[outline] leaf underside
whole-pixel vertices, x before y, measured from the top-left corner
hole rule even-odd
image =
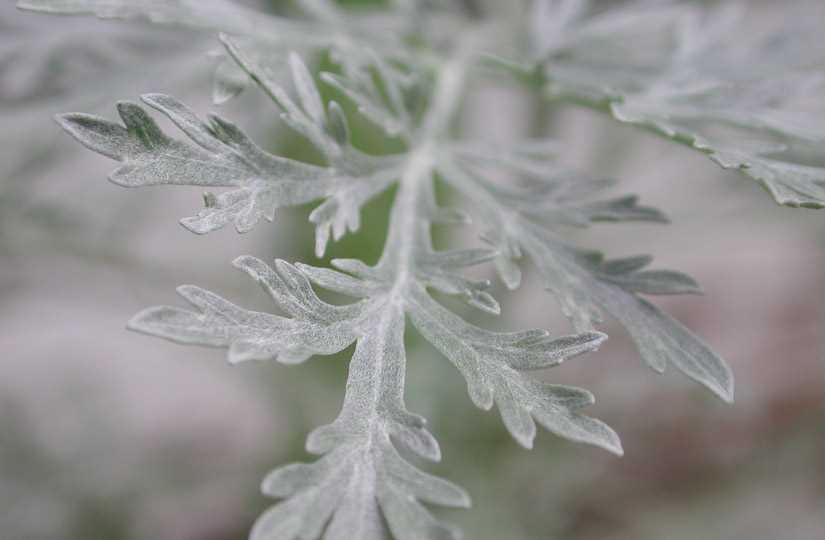
[[[293,365],[354,346],[340,415],[308,436],[306,448],[317,460],[278,467],[262,482],[263,493],[280,500],[254,524],[252,540],[458,539],[461,531],[432,515],[432,506],[468,507],[471,499],[460,487],[422,471],[412,458],[439,462],[442,453],[424,418],[408,411],[404,401],[406,358],[404,337],[408,323],[463,375],[470,400],[483,411],[496,407],[506,429],[521,446],[531,449],[539,426],[562,437],[622,454],[620,439],[608,425],[581,412],[595,400],[587,390],[541,382],[529,374],[599,348],[607,336],[598,330],[607,316],[618,321],[633,339],[645,364],[660,374],[670,365],[726,402],[733,400],[734,382],[730,368],[699,337],[650,302],[651,295],[701,294],[700,286],[685,273],[652,267],[652,256],[636,255],[611,258],[570,242],[570,230],[625,222],[668,223],[665,215],[632,195],[604,196],[614,183],[563,167],[561,143],[539,139],[492,146],[481,141],[450,139],[450,124],[470,69],[481,57],[541,85],[544,95],[600,109],[621,122],[641,126],[703,152],[724,168],[740,170],[760,182],[781,205],[825,207],[825,108],[803,114],[803,97],[822,93],[825,79],[809,76],[825,54],[805,28],[784,40],[757,35],[735,44],[741,12],[731,3],[714,9],[683,1],[617,3],[599,9],[585,0],[536,0],[506,19],[511,35],[482,43],[467,23],[480,14],[466,3],[398,1],[382,11],[349,12],[326,0],[303,0],[301,20],[258,14],[230,2],[123,0],[23,0],[17,5],[28,10],[144,20],[218,31],[223,48],[214,78],[213,101],[226,102],[254,83],[273,100],[283,122],[322,156],[320,166],[276,155],[255,144],[238,126],[215,114],[203,118],[169,95],[151,94],[118,105],[119,122],[77,112],[58,116],[58,123],[85,147],[118,162],[110,181],[125,187],[184,185],[205,187],[202,209],[180,223],[201,235],[229,226],[246,233],[284,207],[317,203],[309,218],[315,229],[316,254],[323,257],[328,243],[359,229],[362,206],[395,184],[397,188],[383,255],[373,267],[354,259],[332,260],[333,269],[241,256],[233,264],[257,282],[279,307],[281,315],[249,310],[191,284],[177,290],[191,307],[160,306],[143,310],[128,323],[131,329],[180,343],[226,348],[229,361],[272,360]],[[472,324],[434,299],[432,291],[450,295],[488,314],[502,311],[489,281],[467,278],[465,268],[490,263],[509,290],[520,287],[523,263],[529,260],[573,327],[571,335],[553,336],[543,330],[495,332]],[[316,79],[404,151],[375,156],[357,148],[342,103],[324,100]],[[482,247],[435,251],[429,231],[432,224],[464,225],[472,221],[480,225]],[[433,194],[437,177],[470,202],[467,211],[438,205]],[[354,299],[336,306],[318,298],[316,286]],[[301,58],[331,59],[330,71],[314,75]],[[152,114],[166,117],[182,134],[175,138],[158,127]],[[405,39],[423,26],[418,40]],[[433,61],[444,47],[448,58]]]

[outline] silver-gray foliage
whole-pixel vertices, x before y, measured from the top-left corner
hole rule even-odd
[[[482,65],[539,86],[545,95],[606,111],[621,121],[641,125],[705,152],[724,167],[740,169],[762,183],[783,205],[819,207],[825,205],[825,167],[815,157],[825,141],[821,106],[814,115],[803,116],[800,104],[822,88],[823,79],[809,72],[825,58],[822,44],[801,33],[730,42],[739,13],[728,3],[720,9],[679,1],[600,3],[583,0],[536,0],[506,7],[496,3],[396,0],[383,10],[350,12],[327,0],[302,0],[299,20],[260,14],[226,0],[21,0],[18,6],[36,11],[144,20],[218,31],[224,48],[212,95],[218,103],[230,99],[254,81],[274,102],[284,123],[314,147],[325,162],[321,166],[271,154],[252,142],[238,126],[214,114],[203,119],[170,95],[150,94],[117,105],[120,122],[77,112],[58,116],[60,125],[85,146],[120,163],[109,177],[117,185],[135,187],[165,184],[207,186],[203,209],[181,223],[199,235],[230,225],[244,233],[283,207],[319,201],[309,218],[315,228],[317,255],[322,256],[329,241],[359,228],[362,205],[392,186],[397,185],[384,252],[374,267],[353,259],[335,259],[330,269],[240,256],[233,264],[260,284],[285,315],[249,311],[197,286],[183,286],[177,291],[192,307],[154,307],[137,314],[128,327],[178,342],[227,348],[230,362],[273,359],[289,365],[354,347],[342,410],[333,422],[310,433],[306,447],[318,460],[276,468],[263,482],[263,493],[281,500],[260,518],[251,532],[253,540],[418,539],[458,538],[461,532],[435,518],[425,505],[467,507],[470,497],[457,486],[423,472],[406,455],[438,462],[442,454],[423,418],[408,411],[404,402],[405,328],[408,321],[465,377],[470,400],[482,410],[497,407],[505,427],[521,446],[532,447],[537,424],[565,438],[623,453],[618,437],[607,425],[579,412],[595,400],[586,390],[540,382],[528,374],[598,348],[607,336],[596,329],[608,314],[627,328],[646,364],[660,373],[670,364],[726,401],[733,399],[733,378],[728,366],[693,333],[645,299],[646,295],[698,294],[697,282],[680,272],[648,268],[653,259],[645,255],[610,259],[568,241],[571,228],[626,221],[667,223],[662,211],[641,205],[635,196],[600,198],[610,183],[560,166],[561,143],[526,139],[506,148],[451,137],[451,125],[474,67]],[[519,287],[523,257],[529,257],[577,333],[557,338],[540,329],[499,334],[472,324],[435,300],[430,291],[453,295],[483,312],[500,313],[489,282],[464,277],[464,268],[491,262],[508,289]],[[339,102],[323,100],[315,78],[301,58],[327,52],[337,69],[316,77],[406,150],[390,155],[370,155],[353,145],[350,122]],[[483,247],[436,251],[431,243],[431,224],[464,224],[473,219],[483,224]],[[433,194],[438,177],[472,203],[470,214],[437,204]],[[316,296],[315,286],[353,298],[350,304],[332,305]],[[152,118],[155,112],[167,117],[184,136],[165,134]],[[518,182],[499,182],[502,173]]]
[[[759,182],[782,205],[820,208],[825,204],[825,165],[820,157],[825,140],[825,110],[819,97],[825,89],[822,69],[825,53],[818,22],[825,16],[820,3],[801,1],[787,4],[788,16],[755,33],[741,24],[747,9],[744,2],[695,3],[674,1],[630,2],[621,9],[593,10],[588,0],[538,0],[533,3],[524,54],[531,61],[515,63],[514,68],[542,80],[549,97],[567,99],[607,112],[619,121],[642,126],[701,151],[726,169],[738,169]]]

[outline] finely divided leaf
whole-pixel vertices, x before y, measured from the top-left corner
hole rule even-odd
[[[600,421],[578,414],[576,410],[593,402],[592,395],[581,390],[544,384],[525,377],[521,371],[552,367],[571,357],[597,349],[607,336],[596,331],[553,339],[543,331],[533,331],[504,334],[490,332],[473,326],[439,305],[422,291],[412,292],[410,299],[410,316],[417,329],[459,369],[466,379],[470,395],[476,405],[488,410],[494,402],[498,406],[505,425],[516,440],[524,447],[531,448],[535,434],[534,419],[547,429],[562,437],[599,446],[620,455],[622,451],[618,436],[610,428]]]
[[[430,540],[457,539],[461,536],[455,528],[437,521],[421,503],[462,507],[469,507],[469,498],[463,490],[446,481],[427,474],[414,467],[400,455],[393,443],[430,460],[440,460],[440,451],[435,440],[424,427],[424,419],[407,412],[403,400],[405,355],[403,342],[404,316],[401,307],[386,297],[375,302],[390,302],[377,308],[374,317],[364,321],[356,350],[350,364],[344,405],[337,419],[331,424],[315,430],[307,440],[308,451],[324,455],[314,464],[293,464],[273,471],[263,482],[264,493],[284,500],[264,514],[255,525],[251,536],[252,540],[277,540],[297,538],[320,538],[342,540],[354,538],[379,540],[387,538],[384,522],[396,538]]]
[[[710,7],[684,1],[655,4],[641,1],[618,3],[600,11],[587,7],[588,2],[540,0],[524,25],[530,26],[534,66],[543,76],[548,94],[609,112],[616,120],[643,126],[707,154],[723,168],[739,170],[758,181],[782,205],[818,208],[825,206],[825,167],[820,160],[800,159],[799,147],[808,147],[815,155],[825,149],[825,107],[810,98],[821,95],[825,85],[819,70],[825,57],[818,25],[801,21],[808,8],[804,4],[789,6],[786,20],[772,22],[766,30],[752,31],[744,3],[730,2]]]
[[[729,367],[697,337],[681,325],[638,296],[642,294],[695,294],[700,292],[698,284],[686,274],[669,270],[644,270],[652,259],[648,255],[605,261],[601,254],[573,247],[561,240],[561,227],[584,226],[601,221],[666,221],[657,209],[638,206],[636,197],[625,197],[610,202],[590,201],[594,194],[609,184],[558,172],[562,169],[553,163],[553,154],[539,155],[504,166],[525,181],[526,188],[505,187],[490,180],[491,170],[468,158],[467,146],[457,146],[444,152],[438,167],[445,180],[477,202],[477,208],[488,228],[484,237],[499,250],[499,272],[506,284],[517,284],[518,272],[514,268],[522,253],[526,253],[536,265],[547,287],[557,298],[564,312],[577,331],[590,331],[603,320],[603,312],[607,312],[622,323],[634,339],[645,362],[661,373],[669,362],[727,402],[733,399],[733,378]],[[535,173],[544,170],[548,176],[540,180]]]
[[[273,221],[277,209],[327,198],[309,217],[316,227],[317,253],[322,256],[330,236],[338,241],[346,231],[356,231],[360,225],[360,209],[365,203],[392,184],[398,177],[398,159],[392,156],[376,157],[363,154],[348,145],[348,127],[339,107],[331,105],[328,120],[308,70],[297,56],[292,55],[291,63],[302,106],[295,105],[282,89],[277,89],[289,124],[318,144],[330,159],[328,167],[317,166],[273,155],[261,149],[234,124],[216,115],[209,115],[204,122],[182,103],[167,95],[149,94],[142,96],[143,102],[168,117],[192,142],[186,143],[166,136],[142,106],[124,101],[117,106],[123,125],[94,116],[78,113],[60,115],[57,120],[65,130],[90,149],[124,163],[109,176],[114,183],[127,187],[167,184],[189,185],[231,189],[219,194],[207,192],[204,197],[204,207],[197,215],[183,219],[181,223],[192,232],[203,234],[219,229],[231,223],[239,233],[248,232],[262,219]]]
[[[293,317],[289,318],[247,310],[233,304],[211,292],[189,285],[180,287],[178,291],[196,310],[191,310],[168,306],[149,308],[136,315],[128,324],[130,329],[183,343],[229,348],[229,361],[234,363],[254,359],[275,359],[284,363],[299,363],[316,354],[332,354],[343,350],[355,340],[355,328],[363,307],[358,304],[347,306],[331,306],[317,298],[306,279],[296,268],[283,261],[276,261],[275,270],[254,257],[241,257],[235,261],[235,266],[247,273],[262,284],[279,306]]]
[[[319,459],[277,468],[261,484],[264,494],[281,500],[256,521],[251,540],[458,540],[461,532],[435,518],[426,505],[465,507],[471,503],[463,489],[417,469],[410,456],[438,462],[442,451],[423,418],[408,411],[404,400],[406,361],[404,337],[407,318],[464,376],[472,403],[485,410],[497,406],[504,426],[521,446],[532,447],[538,425],[562,437],[622,454],[619,436],[603,422],[580,413],[595,400],[587,390],[535,381],[527,372],[556,366],[565,360],[597,349],[607,337],[595,329],[606,313],[623,323],[646,362],[660,373],[670,363],[726,401],[733,398],[733,378],[728,366],[689,330],[644,299],[642,295],[700,293],[698,283],[681,272],[649,268],[649,255],[612,259],[567,243],[566,231],[602,222],[667,222],[663,212],[641,204],[636,196],[602,197],[612,181],[583,176],[558,164],[558,143],[531,139],[511,147],[448,140],[451,121],[484,34],[454,42],[450,24],[464,25],[473,8],[441,2],[396,1],[385,13],[350,13],[328,0],[302,0],[307,19],[296,22],[256,14],[227,1],[77,0],[23,0],[20,7],[41,11],[94,14],[106,18],[134,18],[220,30],[227,56],[216,72],[213,100],[223,103],[254,80],[280,109],[282,121],[318,150],[325,163],[316,165],[276,156],[255,145],[236,125],[216,115],[202,119],[170,95],[147,94],[142,103],[168,118],[186,138],[165,134],[142,104],[118,103],[120,123],[77,112],[57,117],[63,128],[85,146],[120,163],[111,181],[129,187],[169,184],[208,187],[201,212],[181,221],[191,231],[204,234],[231,224],[240,232],[250,231],[262,218],[272,221],[278,208],[320,201],[308,217],[316,232],[315,253],[322,257],[329,242],[361,227],[361,207],[398,181],[384,252],[374,267],[352,258],[331,261],[336,270],[276,261],[272,266],[247,255],[233,264],[256,281],[277,304],[280,315],[247,310],[196,286],[178,288],[191,307],[160,306],[142,311],[128,323],[132,329],[183,343],[227,348],[230,360],[271,359],[293,364],[355,346],[339,416],[307,436],[306,449]],[[775,80],[768,81],[727,47],[729,15],[684,2],[630,1],[598,9],[586,0],[536,0],[522,22],[528,60],[506,65],[544,83],[546,93],[608,111],[619,120],[647,127],[701,150],[724,167],[741,169],[763,183],[781,203],[808,206],[825,205],[825,177],[818,153],[825,138],[821,125],[800,115],[779,81],[799,82],[808,92],[824,88],[805,76],[822,48],[805,55],[785,42],[777,55],[764,47]],[[548,289],[555,294],[577,333],[556,338],[543,330],[498,333],[473,325],[435,301],[432,291],[453,295],[490,314],[501,312],[488,281],[467,278],[465,268],[491,261],[509,289],[519,286],[524,256],[533,260]],[[338,65],[318,78],[355,105],[363,116],[409,147],[395,155],[371,156],[354,147],[350,124],[339,103],[325,100],[301,55],[308,52]],[[436,205],[433,180],[439,175],[472,201],[472,215],[481,226],[486,247],[435,251],[430,232],[431,224],[468,224],[469,214]],[[351,304],[333,305],[320,299],[312,284],[356,298]],[[434,59],[443,44],[456,49],[447,62]],[[410,40],[410,20],[427,30]],[[280,80],[287,71],[293,83],[288,89]],[[428,25],[437,14],[448,25]],[[790,66],[780,65],[782,56],[795,59]]]

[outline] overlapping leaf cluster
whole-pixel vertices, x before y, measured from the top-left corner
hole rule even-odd
[[[598,2],[587,0],[538,0],[532,4],[528,42],[522,50],[531,61],[522,62],[515,69],[533,74],[544,83],[547,94],[606,111],[619,121],[641,126],[702,151],[724,168],[740,170],[757,181],[782,205],[820,208],[825,204],[825,164],[820,157],[825,143],[825,110],[819,97],[825,89],[822,73],[825,51],[815,20],[822,19],[821,5],[805,1],[787,5],[788,16],[762,25],[756,32],[744,26],[748,7],[742,2],[708,3],[674,1],[625,3],[620,9],[603,9]]]
[[[542,83],[547,93],[608,110],[620,120],[644,125],[704,150],[724,166],[740,168],[764,183],[782,203],[816,207],[823,201],[821,168],[792,161],[797,145],[820,143],[824,135],[777,105],[772,85],[731,58],[706,53],[723,45],[722,15],[680,2],[632,2],[601,9],[583,0],[537,0],[521,13],[515,33],[529,36],[520,61],[503,60],[501,30],[476,2],[398,1],[382,12],[350,13],[325,0],[303,0],[305,19],[293,20],[256,14],[229,2],[122,0],[24,0],[20,6],[40,11],[95,14],[105,18],[136,18],[220,30],[225,58],[216,75],[215,99],[230,99],[253,80],[279,107],[282,121],[316,149],[325,162],[319,166],[271,154],[252,142],[238,126],[215,114],[203,119],[171,96],[148,93],[139,103],[119,102],[120,123],[78,112],[59,116],[59,123],[83,145],[120,163],[110,180],[127,188],[165,184],[207,186],[203,208],[181,224],[200,235],[230,225],[245,233],[281,208],[319,200],[309,218],[315,227],[317,256],[322,256],[329,241],[359,229],[362,205],[397,184],[384,251],[374,267],[353,259],[333,259],[331,269],[277,261],[272,266],[247,255],[233,262],[270,295],[284,315],[250,311],[193,285],[178,289],[191,308],[164,306],[144,310],[129,322],[132,329],[180,342],[227,348],[230,362],[273,359],[290,365],[355,346],[340,416],[310,434],[306,450],[321,457],[312,463],[291,464],[274,471],[263,482],[264,493],[283,500],[258,519],[251,535],[255,539],[426,539],[457,538],[460,532],[432,516],[425,505],[469,506],[469,497],[457,486],[419,470],[409,456],[438,461],[441,452],[424,419],[408,411],[404,403],[405,331],[407,321],[463,374],[471,401],[484,410],[497,406],[505,426],[519,444],[531,448],[538,424],[563,437],[622,453],[619,439],[608,426],[579,412],[594,400],[588,391],[540,382],[527,374],[598,348],[607,336],[596,330],[606,314],[618,320],[634,339],[646,364],[661,372],[669,363],[725,400],[733,399],[731,370],[698,337],[643,297],[649,295],[698,293],[698,284],[680,272],[648,268],[653,259],[643,255],[611,259],[568,242],[566,231],[605,222],[667,222],[661,211],[641,205],[635,196],[601,199],[600,192],[611,184],[562,167],[559,142],[526,140],[505,148],[451,138],[450,121],[460,107],[467,79],[480,80],[472,68],[493,52],[497,62]],[[556,338],[541,330],[500,333],[477,327],[433,299],[432,290],[458,297],[474,307],[497,315],[501,310],[488,282],[464,277],[464,268],[492,261],[508,289],[519,287],[523,257],[530,258],[577,333]],[[317,77],[381,131],[406,147],[400,154],[371,155],[353,145],[350,122],[337,101],[323,102],[315,79],[300,57],[323,52],[338,68]],[[435,223],[463,224],[472,220],[482,224],[483,247],[434,251],[429,227]],[[472,202],[470,213],[437,205],[433,192],[438,177]],[[160,130],[146,107],[168,118],[186,137],[173,137]],[[353,298],[349,304],[331,305],[318,297],[314,285]],[[721,124],[745,131],[754,138],[715,136]],[[742,88],[765,99],[733,99]],[[801,63],[783,67],[800,74],[810,65]],[[283,71],[289,71],[292,85],[281,84]],[[411,34],[425,20],[427,32]]]

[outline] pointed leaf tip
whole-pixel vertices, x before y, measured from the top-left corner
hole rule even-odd
[[[732,372],[728,371],[729,376],[716,384],[711,384],[701,380],[708,388],[712,392],[724,402],[730,404],[734,402],[735,396],[735,381]]]
[[[611,431],[614,437],[608,440],[608,444],[604,445],[603,448],[618,457],[624,457],[624,450],[621,441],[620,437],[612,429]]]

